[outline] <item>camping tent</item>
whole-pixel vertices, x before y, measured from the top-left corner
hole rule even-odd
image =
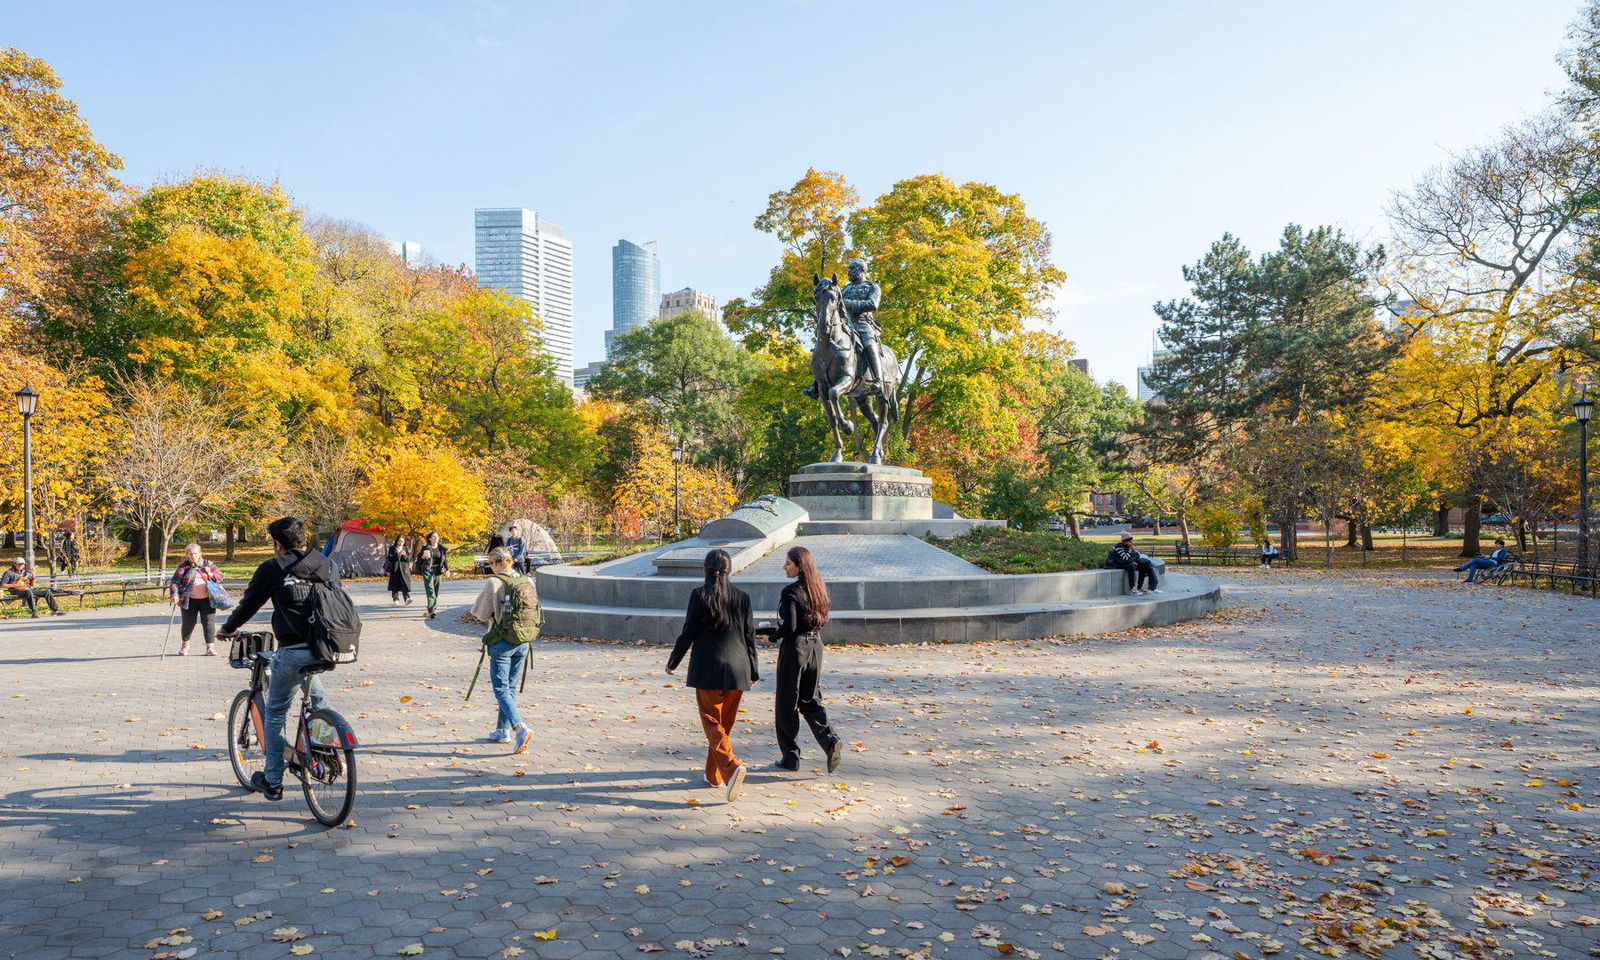
[[[514,533],[522,538],[529,556],[552,555],[559,555],[559,550],[553,538],[546,528],[526,518],[520,518],[507,522],[500,531],[501,535],[508,538]]]
[[[382,528],[369,528],[364,525],[362,518],[355,518],[341,525],[327,540],[322,550],[324,555],[337,562],[341,577],[374,577],[383,575],[388,546],[388,542]]]

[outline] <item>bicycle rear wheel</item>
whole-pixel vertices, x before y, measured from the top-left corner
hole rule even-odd
[[[228,713],[227,730],[227,740],[229,759],[238,782],[246,788],[252,788],[251,777],[255,771],[264,771],[265,761],[265,749],[258,732],[251,707],[252,699],[250,690],[242,690],[235,697]]]
[[[354,750],[342,743],[339,732],[344,721],[330,710],[318,709],[308,713],[307,724],[310,734],[307,753],[301,760],[307,765],[300,772],[306,800],[313,815],[318,822],[329,827],[338,826],[348,818],[353,808],[357,784]]]

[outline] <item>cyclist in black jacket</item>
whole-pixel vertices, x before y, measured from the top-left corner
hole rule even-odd
[[[251,784],[271,801],[281,800],[286,742],[284,732],[289,706],[307,668],[321,663],[308,647],[308,627],[312,604],[311,583],[338,583],[337,567],[320,553],[305,551],[305,524],[295,517],[282,517],[267,526],[275,556],[259,565],[238,604],[222,627],[218,639],[229,640],[269,599],[273,606],[271,625],[278,646],[272,660],[270,684],[266,701],[265,770],[254,773]],[[310,675],[309,694],[313,710],[329,706],[319,675]]]

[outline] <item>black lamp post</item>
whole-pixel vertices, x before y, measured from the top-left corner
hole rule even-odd
[[[1586,397],[1586,388],[1573,405],[1574,413],[1580,427],[1580,489],[1578,551],[1579,558],[1577,572],[1579,576],[1587,576],[1590,559],[1589,546],[1589,516],[1587,426],[1594,408],[1594,402]]]
[[[34,573],[35,554],[34,549],[34,531],[32,489],[31,444],[31,418],[36,411],[39,394],[28,384],[15,393],[18,408],[23,420],[24,507],[25,562],[30,573]]]
[[[674,473],[674,538],[681,537],[681,507],[680,484],[680,469],[685,453],[683,442],[677,441],[672,449],[672,457]]]

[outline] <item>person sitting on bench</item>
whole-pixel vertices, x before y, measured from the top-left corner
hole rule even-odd
[[[53,614],[64,615],[48,587],[39,591],[34,586],[34,576],[22,556],[14,559],[12,567],[0,575],[0,586],[7,590],[12,596],[20,597],[33,617],[39,617],[36,600],[43,599]]]
[[[1480,571],[1488,572],[1510,562],[1512,557],[1502,538],[1494,541],[1496,548],[1486,557],[1476,557],[1453,569],[1456,572],[1467,571],[1466,583],[1474,582],[1475,574]]]

